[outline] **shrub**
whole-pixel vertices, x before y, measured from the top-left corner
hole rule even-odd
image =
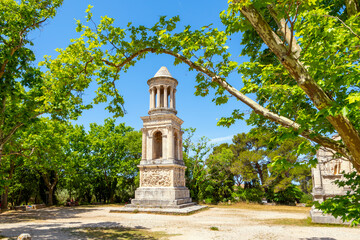
[[[261,202],[262,199],[264,195],[264,192],[259,188],[248,188],[242,189],[244,188],[239,187],[237,191],[232,193],[232,198],[236,201],[256,202]]]
[[[303,195],[300,200],[300,203],[305,203],[306,205],[306,207],[311,207],[313,204],[313,196],[310,194],[303,194]]]
[[[55,195],[58,200],[58,203],[62,205],[63,204],[67,201],[68,198],[69,200],[69,194],[68,190],[64,189],[58,189],[55,191]]]
[[[205,201],[206,204],[216,203],[214,201],[214,199],[210,198],[206,198]]]
[[[295,203],[296,202],[300,200],[304,194],[298,187],[292,184],[292,185],[289,186],[284,190],[276,192],[273,193],[273,198],[272,200],[276,203],[290,205],[294,205]]]

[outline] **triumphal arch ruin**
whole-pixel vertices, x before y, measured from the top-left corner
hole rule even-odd
[[[182,133],[181,126],[183,122],[180,118],[176,116],[177,112],[176,107],[176,88],[179,82],[173,78],[166,67],[161,67],[154,77],[148,80],[150,99],[150,108],[148,112],[148,116],[141,117],[143,122],[142,135],[142,159],[139,165],[140,183],[139,187],[135,192],[135,199],[131,199],[131,204],[126,205],[123,211],[130,211],[134,209],[148,211],[162,211],[167,212],[171,211],[178,212],[191,212],[204,207],[192,202],[188,188],[185,185],[185,165],[183,160],[182,145]]]
[[[338,157],[333,150],[321,146],[316,155],[318,162],[316,168],[312,168],[312,178],[313,188],[312,193],[314,201],[322,202],[328,198],[333,197],[337,195],[345,195],[347,191],[351,191],[350,188],[343,187],[339,187],[333,182],[336,180],[344,180],[343,172],[348,173],[355,171],[355,169],[349,161],[342,157]],[[339,224],[344,222],[339,218],[336,218],[328,214],[323,214],[322,211],[315,209],[313,206],[310,212],[310,214],[313,222],[318,223],[335,223]],[[336,136],[332,138],[339,141],[340,137]]]

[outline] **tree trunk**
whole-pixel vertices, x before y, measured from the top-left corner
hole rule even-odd
[[[1,195],[1,209],[7,209],[7,195],[5,198],[4,194],[5,196],[5,191],[2,194],[0,191]],[[3,169],[2,164],[2,159],[3,147],[1,144],[0,149],[0,170]],[[0,171],[0,179],[3,179],[3,177]],[[4,200],[6,197],[6,201]],[[3,189],[5,190],[5,188]]]
[[[7,210],[8,208],[8,186],[4,186],[4,191],[1,197],[1,209],[3,210]]]
[[[8,208],[8,196],[9,186],[4,185],[4,191],[1,198],[1,209],[7,210]],[[8,179],[7,179],[8,181],[12,179],[15,167],[15,165],[13,161],[11,160],[10,166],[10,170]],[[0,152],[0,162],[1,162],[1,158],[2,150]],[[1,164],[0,165],[0,170],[1,168]]]
[[[346,8],[346,9],[348,16],[352,16],[356,14],[360,11],[359,6],[359,2],[358,4],[357,0],[345,0]]]
[[[260,163],[255,163],[255,167],[257,172],[258,173],[261,184],[262,185],[264,185],[264,178],[262,169],[260,165],[258,164]]]
[[[53,204],[53,189],[51,186],[48,190],[48,204],[47,202],[48,206],[52,206]]]
[[[53,204],[53,192],[58,181],[58,175],[55,171],[55,177],[53,183],[50,182],[50,178],[45,174],[41,174],[48,189],[48,201],[47,205],[52,206]]]

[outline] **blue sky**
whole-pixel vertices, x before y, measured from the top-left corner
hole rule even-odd
[[[70,43],[70,39],[78,37],[75,31],[75,18],[85,22],[85,11],[88,5],[91,4],[95,22],[99,21],[101,15],[115,18],[115,26],[126,27],[127,23],[131,22],[135,25],[142,25],[151,26],[157,22],[160,16],[165,15],[171,17],[179,14],[181,22],[177,25],[181,28],[186,25],[191,25],[193,29],[210,24],[220,29],[224,29],[219,18],[219,13],[227,8],[227,1],[211,0],[198,0],[194,1],[184,0],[140,0],[136,1],[114,0],[64,0],[63,6],[59,9],[56,17],[50,20],[38,31],[32,33],[31,37],[35,44],[33,48],[39,62],[45,55],[56,56],[55,48],[64,48]],[[233,135],[242,132],[248,132],[250,128],[243,120],[228,128],[216,126],[217,120],[223,116],[229,116],[234,108],[238,108],[244,111],[251,109],[232,97],[226,105],[217,106],[211,101],[213,93],[206,97],[198,97],[194,95],[195,79],[196,72],[189,72],[187,66],[183,64],[173,67],[173,58],[165,55],[148,55],[145,59],[140,61],[126,73],[121,74],[120,79],[117,83],[117,88],[125,100],[125,107],[127,114],[122,118],[117,119],[117,123],[124,122],[128,125],[138,130],[142,127],[141,116],[146,116],[149,108],[149,95],[147,81],[156,73],[161,66],[166,66],[173,77],[179,81],[176,94],[177,116],[184,120],[183,128],[192,127],[197,129],[195,137],[207,136],[214,143],[230,142]],[[86,112],[75,122],[88,128],[89,123],[95,122],[99,124],[103,123],[104,119],[112,116],[104,109],[106,104],[101,104]],[[240,36],[234,36],[229,43],[230,49],[233,55],[232,60],[242,62],[247,60],[239,57],[241,49],[240,42]],[[242,86],[241,76],[234,74],[227,80],[239,90]],[[85,99],[90,102],[95,89],[92,85],[85,93]]]

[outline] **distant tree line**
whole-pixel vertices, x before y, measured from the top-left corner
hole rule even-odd
[[[65,202],[71,200],[77,201],[83,204],[97,202],[107,203],[128,201],[134,194],[138,182],[137,169],[141,156],[141,133],[123,123],[116,125],[114,119],[106,119],[103,125],[92,123],[86,132],[83,126],[73,125],[67,122],[41,118],[24,131],[18,131],[9,148],[4,151],[9,154],[3,156],[3,164],[0,172],[3,177],[1,184],[2,194],[2,207],[6,208],[9,202],[12,206],[31,203],[44,203],[51,205]],[[21,155],[17,152],[22,148]]]
[[[44,203],[48,205],[63,204],[68,201],[73,200],[80,204],[99,203],[123,203],[134,197],[134,193],[139,184],[137,165],[141,158],[141,133],[122,123],[117,125],[114,119],[106,119],[103,125],[92,123],[86,132],[83,126],[73,125],[69,122],[40,118],[29,127],[17,132],[6,149],[1,170],[2,206],[17,206],[23,204]],[[185,129],[183,142],[187,184],[193,199],[200,202],[211,203],[244,201],[253,202],[260,202],[265,199],[270,202],[285,204],[292,204],[297,201],[309,200],[309,193],[311,189],[310,169],[305,164],[296,166],[296,162],[306,162],[312,156],[302,156],[293,151],[300,144],[305,140],[301,138],[289,139],[281,143],[269,133],[252,130],[249,134],[241,133],[234,136],[231,144],[212,145],[206,137],[202,137],[198,141],[194,141],[195,128]],[[286,169],[280,169],[270,164],[280,158],[284,161],[288,161],[290,167]]]
[[[193,142],[195,129],[191,128],[185,130],[184,149],[185,151],[184,158],[187,168],[186,172],[187,184],[190,189],[192,198],[201,201],[208,203],[214,203],[232,201],[260,202],[264,200],[280,204],[293,204],[296,202],[311,202],[312,198],[310,194],[312,186],[311,175],[311,171],[307,164],[312,160],[312,155],[302,155],[296,152],[298,145],[303,144],[308,140],[301,138],[286,139],[282,141],[277,137],[270,133],[259,129],[254,129],[250,132],[246,134],[242,133],[235,135],[232,140],[232,144],[225,143],[215,147],[209,144],[209,140],[202,136],[198,142]],[[278,161],[282,161],[281,166],[289,166],[285,168],[279,168]]]

